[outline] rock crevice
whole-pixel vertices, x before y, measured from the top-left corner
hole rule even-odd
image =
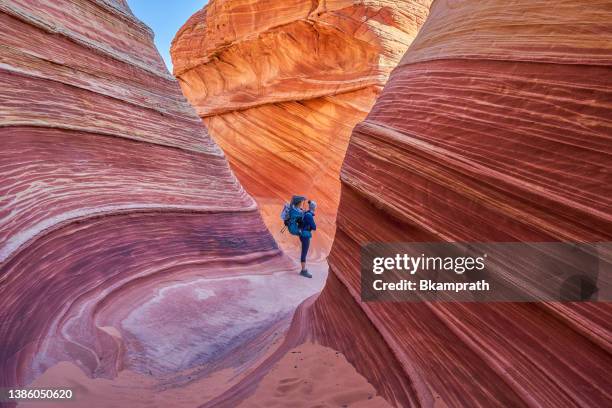
[[[281,3],[267,0],[234,1],[230,0],[214,0],[188,20],[173,40],[171,52],[177,77],[184,93],[206,124],[211,134],[226,153],[240,181],[259,204],[266,224],[286,251],[294,255],[295,241],[279,233],[282,227],[278,214],[281,204],[294,194],[305,195],[319,202],[318,229],[314,259],[322,260],[329,250],[334,232],[339,193],[338,176],[352,127],[365,117],[383,86],[392,68],[397,64],[426,17],[430,1],[349,1],[317,2],[297,0]]]

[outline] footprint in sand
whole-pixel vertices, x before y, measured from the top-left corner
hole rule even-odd
[[[292,391],[299,387],[301,380],[298,378],[286,378],[279,381],[279,386],[277,387],[277,391],[284,394],[290,391]]]

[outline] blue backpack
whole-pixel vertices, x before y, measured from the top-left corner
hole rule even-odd
[[[285,226],[281,232],[282,232],[286,229],[293,235],[300,236],[302,231],[303,211],[289,204],[285,204],[281,213],[281,218],[283,221]]]

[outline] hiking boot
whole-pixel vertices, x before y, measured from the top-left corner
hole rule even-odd
[[[308,278],[312,278],[312,275],[307,271],[309,270],[301,270],[299,274],[304,277]]]

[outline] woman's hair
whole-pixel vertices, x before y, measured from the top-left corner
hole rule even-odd
[[[303,202],[307,199],[306,198],[302,196],[298,196],[296,195],[292,197],[291,204],[293,206],[298,206]]]

